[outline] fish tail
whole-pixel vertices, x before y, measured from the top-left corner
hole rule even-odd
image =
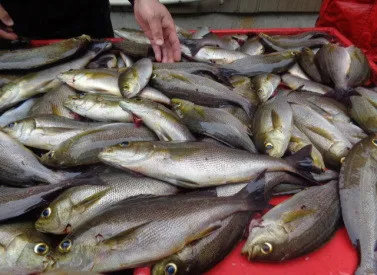
[[[350,97],[353,96],[360,96],[360,94],[353,88],[349,87],[347,88],[336,88],[332,91],[325,94],[326,97],[330,97],[342,102],[343,103],[348,106],[350,105]]]
[[[246,99],[241,103],[240,104],[246,113],[249,117],[250,118],[252,119],[256,110],[256,106],[250,102],[248,102],[250,101]]]
[[[91,45],[89,49],[89,50],[93,52],[97,55],[99,54],[105,50],[110,49],[112,45],[111,42],[105,41],[103,42],[96,42]]]
[[[201,48],[197,40],[193,39],[180,38],[180,42],[188,48],[191,54],[191,56],[195,56]]]
[[[222,67],[219,67],[219,75],[221,75],[223,79],[227,79],[229,82],[229,80],[232,76],[239,75],[243,75],[243,74],[234,69]]]
[[[268,208],[269,208],[269,206],[265,193],[265,184],[266,186],[265,173],[267,171],[264,171],[261,173],[254,179],[250,182],[241,190],[236,194],[235,193],[234,197],[244,200],[247,200],[248,208],[248,209],[253,210],[262,210]]]

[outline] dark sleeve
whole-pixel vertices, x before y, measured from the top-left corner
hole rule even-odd
[[[134,5],[134,0],[129,0],[130,4],[131,2],[132,8]]]

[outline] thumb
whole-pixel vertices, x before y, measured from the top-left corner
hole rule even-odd
[[[0,5],[0,19],[5,25],[9,26],[9,27],[14,25],[14,22],[13,21],[6,10],[4,9],[2,5]]]
[[[151,35],[153,40],[156,44],[160,46],[164,44],[164,41],[162,29],[161,18],[154,16],[149,22],[149,26],[151,31]]]

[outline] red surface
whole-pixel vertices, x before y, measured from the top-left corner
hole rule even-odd
[[[353,274],[356,268],[358,261],[357,251],[352,247],[346,231],[343,227],[338,230],[333,238],[321,248],[311,253],[295,259],[281,263],[263,263],[249,262],[245,257],[240,254],[244,242],[242,242],[220,263],[205,275],[257,275],[261,274],[286,275],[342,275]],[[242,34],[260,33],[273,34],[292,34],[314,30],[327,32],[337,39],[335,40],[345,46],[353,44],[338,31],[333,28],[328,28],[301,28],[279,29],[243,29],[221,30],[214,30],[213,32],[220,35],[225,35],[237,33]],[[40,46],[53,43],[60,40],[41,40],[39,41],[32,41],[32,45],[36,46]],[[377,65],[369,58],[373,74],[372,79],[374,83],[377,83]],[[136,275],[150,275],[150,268],[137,268],[134,273]],[[284,197],[282,198],[274,198],[271,203],[275,205],[288,198]],[[116,38],[108,40],[112,41],[122,41]]]

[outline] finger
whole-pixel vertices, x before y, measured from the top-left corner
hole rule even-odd
[[[162,51],[162,55],[163,55],[162,59],[162,63],[167,63],[168,61],[168,57],[166,45],[165,43],[162,47],[161,45]]]
[[[5,25],[9,26],[13,26],[14,24],[14,23],[12,19],[9,15],[7,11],[4,9],[2,5],[0,5],[0,19]]]
[[[174,32],[170,34],[168,40],[170,44],[172,49],[173,57],[174,61],[180,61],[181,59],[181,47],[177,34]]]
[[[163,32],[162,31],[161,18],[157,16],[153,16],[149,23],[149,26],[150,28],[153,41],[158,45],[161,46],[164,44]]]
[[[165,43],[167,51],[167,62],[172,63],[174,62],[173,53],[172,47],[169,41],[170,40],[165,40]]]
[[[7,32],[0,29],[0,37],[5,39],[12,40],[16,40],[18,38],[17,34],[16,34],[12,32]]]
[[[162,55],[161,50],[161,46],[155,45],[157,44],[152,43],[152,47],[154,52],[156,61],[161,62],[162,60],[161,53]]]

